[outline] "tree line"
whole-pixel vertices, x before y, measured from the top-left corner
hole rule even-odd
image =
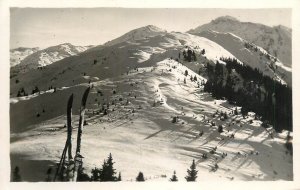
[[[226,65],[218,62],[215,64],[207,64],[206,68],[208,75],[208,80],[204,87],[204,90],[211,93],[216,98],[226,98],[231,103],[241,106],[243,115],[247,114],[250,110],[259,115],[267,124],[271,124],[277,132],[279,132],[284,129],[291,131],[293,130],[292,123],[292,88],[280,82],[265,75],[256,68],[254,69],[247,65],[238,63],[237,59],[225,58],[221,58],[222,61],[226,63]]]

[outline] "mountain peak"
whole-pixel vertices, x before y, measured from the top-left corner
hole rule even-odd
[[[284,30],[290,32],[292,32],[292,29],[286,26],[282,25],[278,25],[273,27],[276,28]]]
[[[138,40],[146,38],[151,37],[162,34],[165,34],[167,31],[160,28],[156,26],[152,25],[148,25],[138,28],[134,29],[115,39],[107,42],[103,45],[110,46],[119,43],[125,42]]]
[[[166,32],[168,31],[164,30],[163,29],[158,27],[154,25],[148,25],[138,28],[134,29],[127,33],[134,32],[138,32],[136,31],[143,32]]]
[[[59,46],[65,46],[63,45],[71,46],[75,46],[70,43],[66,43],[68,42],[57,45]]]
[[[226,15],[227,16],[222,16],[217,18],[212,21],[217,22],[232,21],[240,21],[234,17]]]
[[[166,31],[154,25],[148,25],[144,27],[141,28],[145,28],[152,31],[160,31],[158,32]]]

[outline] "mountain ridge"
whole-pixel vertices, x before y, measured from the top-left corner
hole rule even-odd
[[[262,48],[254,44],[250,43],[242,38],[231,33],[230,32],[224,33],[209,30],[196,34],[209,39],[217,43],[227,50],[240,60],[250,66],[254,69],[257,69],[266,75],[270,76],[272,78],[274,77],[273,72],[279,77],[282,78],[290,87],[292,84],[292,70],[290,67],[283,65],[279,59],[271,55],[266,51]]]
[[[292,63],[291,48],[291,34],[292,30],[287,27],[283,26],[274,26],[272,27],[257,23],[247,22],[242,22],[236,19],[232,19],[231,17],[219,17],[206,24],[201,25],[195,28],[188,31],[188,33],[195,34],[205,31],[211,30],[224,33],[230,32],[250,42],[262,47],[272,55],[279,58],[283,64],[291,67]]]

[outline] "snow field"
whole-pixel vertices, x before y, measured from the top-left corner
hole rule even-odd
[[[148,181],[167,181],[175,170],[180,181],[185,181],[186,170],[195,158],[198,171],[198,181],[221,180],[292,180],[292,157],[284,152],[285,134],[276,134],[273,140],[265,129],[260,126],[260,122],[255,120],[251,125],[249,121],[253,116],[243,119],[241,115],[233,115],[229,113],[236,108],[230,105],[224,100],[214,100],[209,94],[202,92],[202,87],[198,88],[197,83],[190,80],[188,75],[185,85],[183,82],[185,69],[191,76],[197,76],[198,80],[206,80],[182,65],[173,60],[166,59],[153,66],[130,71],[128,75],[124,75],[97,82],[92,82],[94,88],[89,95],[86,119],[89,125],[85,126],[82,138],[82,152],[84,165],[89,175],[91,168],[100,167],[106,157],[112,152],[116,170],[121,172],[124,181],[134,181],[139,171],[143,172]],[[30,130],[11,135],[17,140],[11,143],[11,155],[23,155],[25,160],[34,160],[58,162],[66,139],[66,130],[63,126],[67,119],[63,116],[54,118],[33,126]],[[98,109],[96,100],[103,102],[110,102],[109,114],[104,116],[92,113]],[[222,121],[219,114],[211,115],[217,112],[227,112],[229,119]],[[74,115],[74,125],[73,138],[76,137],[78,115]],[[97,95],[96,89],[101,89],[107,96],[101,97]],[[220,134],[216,131],[219,125],[224,125],[224,132]],[[44,180],[45,171],[49,168],[45,167],[44,173],[41,169],[40,180]],[[178,123],[172,123],[172,116],[179,116]],[[154,100],[158,101],[162,100],[162,104],[153,105]],[[215,172],[211,170],[217,163],[219,167]],[[12,163],[19,164],[22,173],[22,162]],[[200,130],[205,132],[200,138],[199,134]],[[202,154],[207,154],[207,159],[202,158]],[[32,162],[33,166],[43,162]],[[116,94],[112,94],[112,89],[116,89]],[[214,153],[210,153],[216,146],[217,148]],[[230,138],[230,134],[235,134],[234,138]],[[57,92],[62,94],[65,89]],[[215,121],[215,127],[210,123]],[[56,101],[65,101],[63,98]],[[228,156],[222,157],[225,152]]]

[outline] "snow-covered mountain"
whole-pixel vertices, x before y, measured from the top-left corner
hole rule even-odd
[[[206,49],[205,57],[215,62],[220,60],[221,57],[235,58],[233,55],[216,43],[205,38],[185,33],[173,32],[137,40],[139,42],[137,43],[120,42],[110,46],[104,46],[99,49],[87,51],[82,53],[77,56],[72,56],[49,65],[40,70],[32,70],[28,72],[18,74],[18,76],[11,78],[11,90],[12,96],[16,96],[18,91],[21,87],[25,87],[31,90],[37,85],[41,90],[46,90],[51,86],[61,87],[74,85],[89,80],[87,76],[83,76],[83,73],[89,73],[91,78],[96,77],[100,79],[117,76],[129,70],[138,66],[143,66],[152,65],[157,62],[163,60],[167,57],[177,58],[179,53],[188,47],[194,48],[198,55],[202,49]],[[16,85],[15,83],[16,78],[20,79]]]
[[[48,65],[52,64],[52,63],[68,57],[76,55],[92,47],[93,46],[76,46],[69,43],[66,43],[55,46],[52,46],[35,52],[29,55],[22,60],[21,60],[19,64],[15,66],[12,70],[18,72],[26,72],[29,70],[34,69]]]
[[[128,43],[139,40],[163,34],[165,34],[167,31],[155,26],[151,25],[147,25],[147,26],[142,27],[132,30],[121,36],[113,40],[107,42],[103,45],[110,46],[119,43],[124,42],[128,42]]]
[[[12,67],[18,65],[23,59],[32,54],[40,50],[40,48],[36,47],[35,48],[19,47],[20,48],[11,49],[10,52],[10,66]]]
[[[277,26],[271,27],[264,25],[255,23],[247,22],[241,22],[235,18],[228,16],[224,16],[211,21],[210,23],[202,25],[193,29],[187,32],[195,34],[210,30],[225,33],[229,32],[234,34],[248,41],[248,42],[256,44],[264,49],[272,55],[276,57],[285,65],[291,67],[292,63],[291,49],[292,45],[291,37],[292,31],[291,29],[283,26]]]
[[[292,68],[283,64],[279,59],[271,55],[264,49],[237,36],[232,33],[223,33],[210,30],[206,31],[203,31],[199,33],[195,34],[196,35],[204,37],[213,41],[217,43],[234,55],[238,59],[243,62],[255,69],[256,68],[266,75],[272,78],[276,78],[281,81],[286,83],[291,86],[292,82]]]
[[[74,93],[73,114],[73,121],[77,123],[81,97],[84,90],[90,85],[91,89],[87,102],[86,119],[82,140],[82,151],[84,167],[89,175],[92,169],[99,166],[109,153],[112,153],[117,171],[121,171],[123,181],[134,181],[138,171],[143,171],[148,181],[168,181],[175,169],[180,182],[185,181],[186,170],[194,158],[198,171],[199,181],[216,180],[293,180],[292,157],[285,147],[288,131],[277,133],[273,129],[262,127],[262,122],[253,112],[244,117],[241,114],[241,108],[230,104],[225,100],[217,100],[209,93],[203,91],[206,78],[198,73],[199,69],[204,68],[206,64],[223,63],[222,58],[238,59],[238,64],[243,64],[241,59],[219,44],[205,37],[179,32],[155,32],[150,35],[143,35],[147,25],[106,44],[47,65],[42,69],[34,69],[10,78],[10,103],[11,158],[12,168],[18,165],[25,181],[41,181],[45,179],[45,171],[50,167],[54,168],[59,160],[66,140],[66,107],[69,96]],[[193,61],[186,61],[183,53],[191,52],[195,54]],[[19,90],[25,91],[27,95],[17,97]],[[107,108],[108,114],[104,114],[102,108]],[[218,132],[219,126],[223,126],[223,132]],[[228,119],[222,116],[226,111]],[[133,34],[142,34],[132,38]],[[78,130],[74,124],[74,133]],[[37,87],[40,92],[33,92]],[[240,113],[234,114],[235,109]],[[173,121],[176,116],[177,121]]]

